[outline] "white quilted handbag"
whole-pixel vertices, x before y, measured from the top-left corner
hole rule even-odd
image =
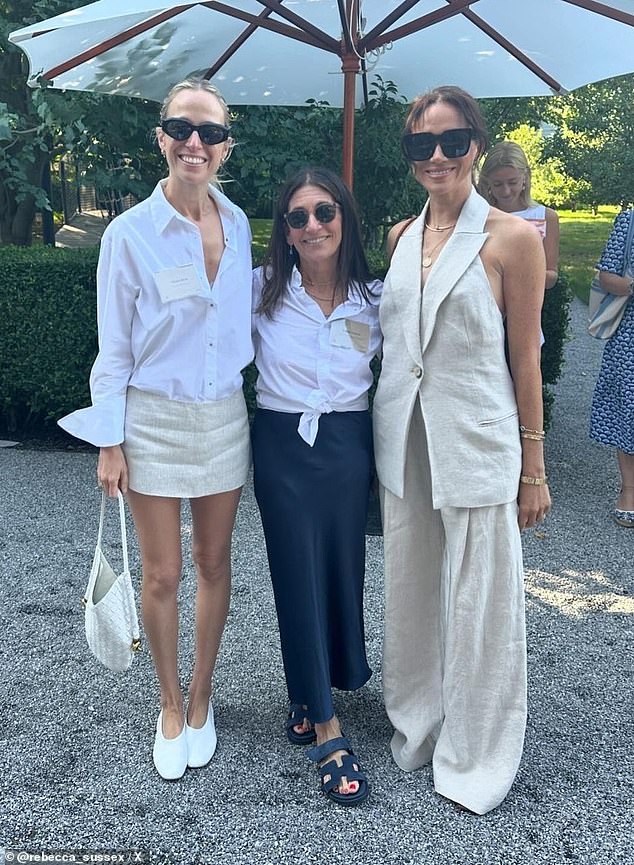
[[[124,502],[122,494],[118,491],[118,498],[124,570],[117,576],[102,551],[102,537],[107,497],[104,491],[102,498],[97,542],[88,584],[83,601],[85,606],[85,631],[89,648],[97,659],[109,669],[119,671],[128,669],[136,652],[140,647],[139,629],[135,597],[129,570]]]

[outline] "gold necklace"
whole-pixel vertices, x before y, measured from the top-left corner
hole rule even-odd
[[[422,257],[422,267],[426,269],[432,266],[433,260],[433,256],[436,251],[445,244],[448,239],[447,237],[443,237],[429,252],[425,253],[424,245],[423,244]]]
[[[305,292],[312,298],[322,302],[327,302],[334,303],[335,301],[332,296],[326,297],[322,297],[313,293],[309,291],[305,287]]]
[[[432,231],[437,232],[443,232],[448,230],[454,228],[457,223],[455,222],[452,224],[444,227],[438,226],[435,227],[431,225],[425,220],[424,226]]]

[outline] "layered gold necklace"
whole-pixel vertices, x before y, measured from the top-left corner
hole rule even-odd
[[[436,245],[426,251],[425,248],[425,230],[423,236],[422,265],[423,269],[427,269],[432,266],[434,259],[434,253],[442,247],[447,241],[450,235],[443,236]],[[456,223],[443,227],[439,226],[434,227],[425,220],[424,228],[434,232],[445,232],[454,228]]]

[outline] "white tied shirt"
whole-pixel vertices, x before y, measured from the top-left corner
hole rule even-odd
[[[257,312],[262,294],[263,270],[257,267],[253,275],[253,335],[258,376],[256,387],[258,408],[301,414],[298,433],[311,447],[316,440],[320,415],[334,411],[360,411],[368,408],[368,392],[373,378],[369,363],[381,348],[381,336],[378,320],[378,307],[382,286],[379,280],[367,284],[372,296],[368,302],[352,288],[348,298],[327,317],[315,301],[305,292],[299,271],[295,267],[283,300],[271,319]]]
[[[90,375],[92,406],[74,412],[58,421],[70,434],[99,446],[119,445],[124,439],[126,393],[129,386],[183,402],[206,402],[227,399],[243,385],[241,371],[254,358],[250,329],[251,295],[251,231],[245,214],[211,184],[208,190],[218,208],[224,234],[225,247],[213,285],[206,276],[201,234],[197,226],[178,212],[167,200],[160,182],[149,198],[114,219],[103,235],[97,271],[97,291],[99,351]]]

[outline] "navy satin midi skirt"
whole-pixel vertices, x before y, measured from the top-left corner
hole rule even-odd
[[[334,715],[331,688],[353,690],[362,686],[372,674],[366,659],[363,617],[363,588],[365,568],[365,530],[373,461],[371,421],[368,411],[334,412],[320,416],[318,436],[312,448],[297,433],[300,415],[257,409],[252,429],[255,496],[261,513],[279,625],[282,653],[290,702],[308,706],[307,715],[313,723],[325,722]]]

